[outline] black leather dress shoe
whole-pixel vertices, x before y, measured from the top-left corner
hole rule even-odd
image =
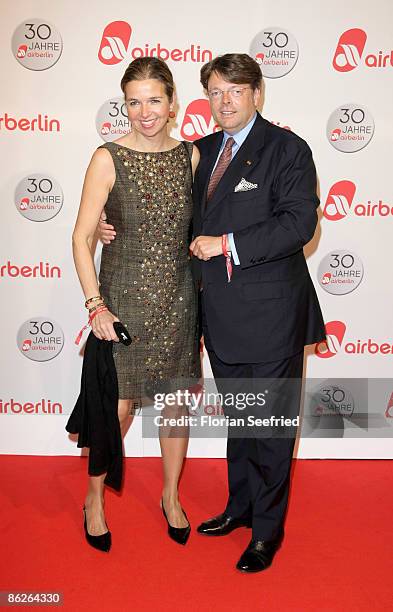
[[[251,527],[251,518],[236,518],[229,516],[225,513],[221,514],[208,520],[199,525],[197,529],[198,533],[211,536],[221,536],[229,534],[235,529],[242,527]]]
[[[236,566],[237,569],[246,573],[254,573],[262,571],[268,568],[271,564],[274,556],[280,545],[283,537],[281,536],[275,540],[267,541],[252,539],[247,548],[242,555]]]

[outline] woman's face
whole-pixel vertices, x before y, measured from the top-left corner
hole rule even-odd
[[[134,132],[137,132],[146,137],[150,138],[155,136],[166,129],[169,113],[172,109],[174,102],[169,100],[163,83],[156,79],[147,79],[130,81],[125,87],[125,99],[128,116]]]

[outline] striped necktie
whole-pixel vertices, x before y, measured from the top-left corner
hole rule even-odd
[[[227,140],[213,173],[212,174],[209,182],[207,194],[207,201],[209,201],[215,190],[224,173],[232,159],[232,148],[235,141],[231,136]]]

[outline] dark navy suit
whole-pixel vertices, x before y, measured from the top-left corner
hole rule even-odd
[[[324,324],[316,293],[307,268],[303,248],[313,237],[317,222],[316,174],[311,152],[306,142],[295,134],[271,124],[257,114],[256,120],[247,137],[226,170],[210,200],[206,202],[207,186],[218,156],[223,138],[222,132],[216,132],[196,142],[201,156],[194,183],[194,237],[201,235],[218,236],[232,232],[241,265],[233,265],[232,281],[228,283],[224,256],[216,256],[205,262],[193,258],[195,276],[202,286],[203,333],[213,371],[219,390],[230,388],[220,383],[222,379],[233,380],[233,389],[245,389],[245,379],[258,381],[263,387],[262,379],[295,379],[301,383],[304,346],[325,339]],[[228,461],[229,497],[226,512],[232,516],[251,516],[253,524],[253,537],[260,539],[273,539],[282,528],[288,495],[289,474],[294,438],[277,437],[240,437],[235,430],[229,430],[227,453]],[[299,410],[301,384],[290,387],[291,402]],[[236,193],[235,188],[242,179],[258,187]],[[278,402],[273,410],[280,411],[283,403]]]

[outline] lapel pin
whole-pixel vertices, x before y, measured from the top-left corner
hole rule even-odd
[[[250,166],[252,163],[252,161],[250,160],[246,160],[246,164]]]

